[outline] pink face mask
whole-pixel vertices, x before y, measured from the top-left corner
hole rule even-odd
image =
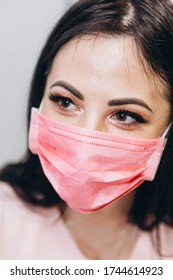
[[[29,147],[31,151],[39,156],[43,170],[48,179],[59,196],[72,208],[77,211],[85,213],[90,213],[102,208],[107,205],[119,199],[137,187],[146,180],[153,181],[162,155],[166,140],[162,138],[156,139],[138,139],[122,137],[106,133],[68,125],[57,122],[50,119],[41,114],[38,110],[33,108],[32,112],[29,136]]]

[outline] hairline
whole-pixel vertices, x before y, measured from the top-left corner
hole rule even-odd
[[[69,42],[77,40],[76,45],[77,43],[78,44],[81,39],[89,37],[88,38],[88,40],[93,40],[93,36],[95,39],[93,43],[94,44],[99,37],[102,38],[126,39],[130,38],[132,42],[132,46],[136,47],[135,48],[136,52],[134,50],[134,56],[139,64],[139,65],[144,71],[146,77],[149,83],[155,86],[160,97],[165,99],[169,104],[170,102],[170,97],[169,99],[170,93],[170,89],[168,83],[157,73],[156,73],[147,60],[144,56],[140,44],[137,43],[137,41],[133,35],[126,32],[120,34],[116,34],[112,32],[104,32],[98,31],[100,32],[92,32],[84,34],[79,34],[71,38],[59,48],[53,57],[51,64],[46,77],[45,82],[47,82],[48,77],[51,72],[51,69],[55,58],[58,54]],[[160,91],[160,83],[163,87],[164,94],[161,90]],[[76,46],[75,50],[76,52],[77,46],[77,44]],[[75,52],[74,54],[75,57]],[[158,84],[159,81],[159,86]]]

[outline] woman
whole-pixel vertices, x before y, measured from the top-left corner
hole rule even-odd
[[[173,131],[171,126],[173,102],[172,92],[173,86],[173,12],[171,2],[164,0],[125,1],[83,0],[77,2],[62,18],[50,35],[38,60],[31,87],[28,111],[29,137],[29,147],[25,159],[17,164],[7,166],[1,172],[1,180],[0,197],[1,201],[0,236],[0,259],[150,259],[173,258],[173,229],[173,211],[172,172],[173,156],[172,149]]]

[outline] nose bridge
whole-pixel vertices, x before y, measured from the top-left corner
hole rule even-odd
[[[91,110],[91,111],[85,114],[83,121],[83,127],[88,129],[100,131],[105,131],[105,126],[103,117],[102,117],[100,113],[95,110]]]

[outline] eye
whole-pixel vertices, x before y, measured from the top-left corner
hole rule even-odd
[[[129,126],[134,125],[143,124],[147,123],[147,119],[146,121],[142,116],[137,113],[132,112],[127,110],[119,110],[119,111],[115,113],[111,116],[111,120],[116,124],[119,125]]]
[[[56,103],[56,104],[60,110],[65,111],[74,111],[79,110],[78,107],[72,99],[68,97],[59,95],[50,94],[49,97],[50,100]]]

